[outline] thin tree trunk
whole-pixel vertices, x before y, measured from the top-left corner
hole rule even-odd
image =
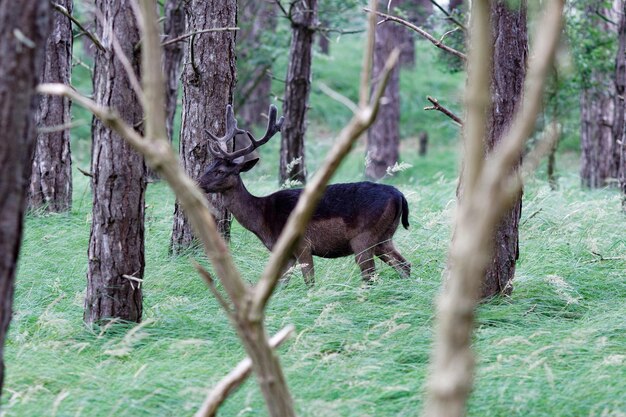
[[[499,142],[508,129],[522,97],[528,51],[526,15],[526,0],[521,0],[516,7],[504,0],[493,1],[491,8],[491,18],[494,43],[493,48],[492,86],[491,91],[493,104],[488,122],[487,147],[488,153]],[[519,256],[519,222],[522,208],[521,193],[512,207],[503,217],[494,235],[494,252],[493,257],[487,268],[482,289],[482,297],[488,297],[498,294],[510,294],[512,290],[512,281],[514,277],[516,262]]]
[[[584,187],[593,188],[599,188],[609,185],[614,185],[618,174],[617,154],[613,128],[616,100],[615,83],[613,79],[614,74],[597,69],[593,69],[587,86],[581,91],[580,102],[580,120],[581,157],[580,170],[581,182]],[[612,20],[617,20],[615,11],[612,7],[602,8],[603,1],[596,0],[587,11],[590,16],[594,16],[594,21],[589,23],[599,26],[608,36],[617,36],[615,25],[597,17],[593,10],[599,7],[602,14]]]
[[[381,104],[378,116],[368,131],[367,140],[367,150],[365,176],[370,179],[377,180],[385,176],[388,167],[392,166],[398,161],[400,137],[399,128],[400,115],[399,68],[395,67],[392,72],[384,93],[384,98]],[[375,41],[372,71],[372,91],[375,91],[386,61],[393,50],[396,46],[399,39],[403,39],[404,28],[392,22],[388,22],[377,26],[375,33]]]
[[[62,212],[71,210],[72,198],[72,182],[70,144],[70,128],[66,129],[39,133],[33,162],[28,201],[30,209],[39,209],[49,212]],[[70,19],[57,12],[52,12],[52,30],[46,42],[45,50],[46,58],[41,77],[41,82],[70,84],[73,39]],[[41,96],[37,116],[37,125],[39,129],[50,129],[71,123],[71,103],[67,98],[52,96]],[[59,0],[57,3],[64,7],[72,14],[73,0]]]
[[[36,144],[36,132],[35,115],[40,100],[34,93],[44,62],[44,47],[49,28],[50,8],[48,2],[37,0],[23,0],[19,2],[0,0],[0,162],[0,235],[0,394],[3,386],[5,368],[3,359],[4,345],[11,318],[16,268],[22,237],[23,220],[34,151]]]
[[[623,211],[626,212],[626,136],[625,130],[626,126],[626,32],[626,1],[621,0],[621,15],[618,30],[618,49],[616,57],[615,78],[616,97],[614,118],[613,133],[615,144],[615,152],[614,159],[618,165],[616,170],[617,172],[618,183],[623,195],[622,206]]]
[[[94,118],[92,124],[93,145],[91,166],[93,198],[92,221],[88,255],[89,263],[84,317],[85,323],[93,323],[111,318],[140,322],[142,314],[142,291],[138,281],[128,278],[143,279],[144,267],[144,222],[145,164],[142,156],[136,152],[118,135]],[[113,51],[113,38],[117,40],[136,74],[139,68],[139,54],[135,52],[135,45],[141,40],[130,1],[96,0],[96,6],[103,19],[96,19],[97,32],[107,51],[96,49],[94,67],[94,99],[98,104],[115,109],[125,121],[134,126],[141,126],[143,113],[140,102],[119,59]]]
[[[271,78],[270,73],[274,57],[263,48],[263,35],[268,32],[275,32],[276,20],[272,10],[275,5],[265,1],[246,1],[240,8],[242,30],[238,34],[237,48],[238,72],[238,81],[236,99],[240,105],[234,107],[243,122],[243,126],[250,126],[263,123],[267,120],[265,116],[270,104],[271,90]]]
[[[235,31],[229,31],[207,33],[191,37],[186,46],[182,77],[183,85],[183,108],[180,141],[180,157],[186,173],[192,178],[196,179],[202,174],[211,161],[211,156],[208,150],[208,138],[204,132],[205,128],[221,136],[225,130],[224,110],[227,104],[232,104],[234,87],[236,79],[235,44]],[[184,0],[186,19],[186,33],[203,29],[236,26],[237,20],[237,6],[235,0],[217,1]],[[193,239],[191,227],[183,212],[178,200],[175,207],[173,228],[171,242],[171,251],[177,253],[191,246]],[[231,215],[223,205],[221,198],[214,194],[209,197],[218,229],[223,237],[228,240],[230,235]]]
[[[180,79],[185,42],[175,42],[164,47],[164,72],[166,79],[166,124],[169,141],[173,140],[174,119],[177,107],[178,89]],[[185,30],[185,16],[182,0],[166,0],[165,7],[164,33],[166,37],[164,41],[172,39],[184,34]]]
[[[283,108],[285,120],[282,130],[280,160],[279,180],[282,185],[287,181],[298,181],[305,184],[307,174],[305,160],[305,146],[304,137],[306,129],[306,116],[311,84],[312,46],[317,20],[317,0],[304,0],[293,3],[291,13],[292,38],[290,48],[288,69],[286,79],[286,87]]]

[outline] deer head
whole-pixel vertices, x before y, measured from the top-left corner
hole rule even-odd
[[[284,120],[283,116],[276,122],[277,110],[274,105],[270,105],[267,129],[264,135],[260,140],[256,140],[250,132],[238,128],[232,107],[230,104],[226,108],[226,134],[222,137],[217,137],[209,131],[205,130],[210,139],[208,149],[214,159],[205,172],[199,179],[199,185],[206,193],[217,193],[226,191],[236,186],[239,181],[238,175],[242,172],[246,172],[256,165],[259,159],[258,153],[254,151],[270,140],[275,134],[281,130]],[[227,150],[232,147],[232,151]]]

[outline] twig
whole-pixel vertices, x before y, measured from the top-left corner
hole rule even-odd
[[[466,32],[467,28],[453,16],[435,0],[430,0],[430,2],[442,12],[447,18],[449,20],[454,23],[461,29]]]
[[[437,47],[463,60],[467,60],[467,56],[461,52],[444,44],[424,30],[401,18],[380,12],[374,11],[375,14],[385,18],[385,20],[393,21],[401,24],[411,29],[434,44]],[[364,12],[365,11],[372,14],[372,10],[368,8],[364,8]]]
[[[82,174],[88,177],[93,178],[93,174],[91,172],[84,170],[77,166],[77,170]]]
[[[138,283],[138,288],[141,288],[141,284],[142,284],[144,280],[130,275],[123,274],[122,277],[129,280],[130,282],[131,287],[134,291],[135,287],[133,283],[134,282]]]
[[[463,120],[457,116],[451,111],[439,103],[438,100],[430,96],[427,96],[427,100],[431,102],[433,106],[424,107],[424,110],[435,110],[439,111],[447,116],[455,122],[458,126],[463,126]]]
[[[215,28],[198,30],[196,31],[187,33],[161,43],[161,47],[165,47],[174,43],[182,41],[190,37],[200,34],[215,32],[232,31],[237,31],[241,29],[238,27],[223,27],[221,28]]]
[[[248,378],[251,373],[252,367],[252,362],[249,358],[245,358],[227,375],[213,388],[194,417],[214,417],[218,409],[227,397],[243,383]],[[270,346],[275,349],[281,345],[294,333],[295,329],[292,325],[288,325],[281,330],[272,337],[269,342]]]
[[[203,278],[207,284],[210,290],[213,294],[221,306],[228,315],[232,315],[232,309],[227,301],[217,289],[213,278],[207,270],[194,260],[191,261],[193,265],[197,271]]]
[[[540,208],[534,212],[530,215],[522,222],[520,226],[522,226],[522,227],[529,221],[540,213],[541,213],[543,209],[541,208]]]
[[[54,2],[50,2],[51,6],[56,10],[62,14],[70,19],[92,42],[97,48],[104,52],[106,49],[102,44],[95,34],[86,29],[77,19],[72,16],[66,8]]]

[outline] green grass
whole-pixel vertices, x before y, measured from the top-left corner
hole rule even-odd
[[[147,192],[144,323],[138,326],[118,324],[89,330],[82,322],[91,202],[88,179],[75,172],[74,208],[70,214],[27,217],[15,297],[15,311],[5,352],[7,371],[1,416],[192,416],[209,389],[243,357],[242,348],[222,311],[192,267],[191,258],[207,263],[201,252],[192,250],[179,258],[167,255],[174,198],[163,183],[150,185]],[[559,190],[550,192],[542,172],[526,188],[521,226],[521,254],[512,296],[483,304],[479,308],[474,346],[478,356],[477,383],[471,400],[470,416],[620,416],[626,413],[626,250],[626,228],[617,193],[610,190],[580,191],[574,154],[559,155]],[[308,291],[298,274],[274,295],[267,311],[267,325],[272,333],[290,322],[296,326],[297,336],[280,349],[280,357],[300,416],[414,416],[421,408],[433,331],[433,302],[440,288],[455,206],[457,131],[440,115],[420,111],[422,104],[413,104],[404,127],[403,158],[413,166],[387,181],[399,187],[409,199],[411,229],[396,232],[397,247],[414,265],[411,279],[403,279],[379,262],[377,283],[363,289],[354,259],[316,260],[317,285]],[[308,160],[313,169],[332,143],[333,133],[349,116],[328,99],[314,94]],[[234,224],[231,249],[245,279],[255,282],[269,255],[252,234]],[[434,77],[417,70],[404,74],[403,86],[450,101],[457,96],[461,78],[445,74]],[[358,71],[340,86],[342,68],[358,66],[358,55],[342,43],[333,46],[334,56],[346,57],[345,67],[321,59],[317,61],[319,78],[346,94],[358,81]],[[253,378],[226,402],[221,416],[263,416],[267,414]],[[276,140],[263,151],[263,162],[243,179],[253,193],[264,194],[276,189]],[[335,177],[335,182],[361,179],[364,149],[359,144]],[[428,157],[416,157],[414,133],[428,128],[433,142]],[[80,164],[87,164],[86,137],[76,139],[74,149]],[[329,109],[326,117],[315,113],[318,108]]]

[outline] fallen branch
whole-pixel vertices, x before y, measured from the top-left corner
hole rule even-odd
[[[458,126],[463,126],[463,120],[457,116],[451,111],[439,103],[438,100],[430,96],[427,96],[427,100],[431,102],[433,106],[424,107],[424,110],[435,110],[439,111],[447,116],[455,122]]]
[[[461,52],[444,44],[424,30],[401,18],[380,12],[374,11],[375,14],[382,17],[386,20],[393,21],[401,24],[411,29],[416,32],[421,36],[433,43],[436,47],[441,49],[465,61],[467,60],[467,56]],[[369,8],[364,8],[363,10],[368,13],[372,13],[372,10]]]
[[[252,370],[252,362],[250,358],[245,358],[227,375],[214,387],[206,398],[200,409],[196,412],[195,417],[214,417],[218,409],[229,395],[237,389],[249,376]],[[281,345],[294,333],[295,329],[292,325],[288,325],[273,336],[269,341],[270,346],[275,349]]]

